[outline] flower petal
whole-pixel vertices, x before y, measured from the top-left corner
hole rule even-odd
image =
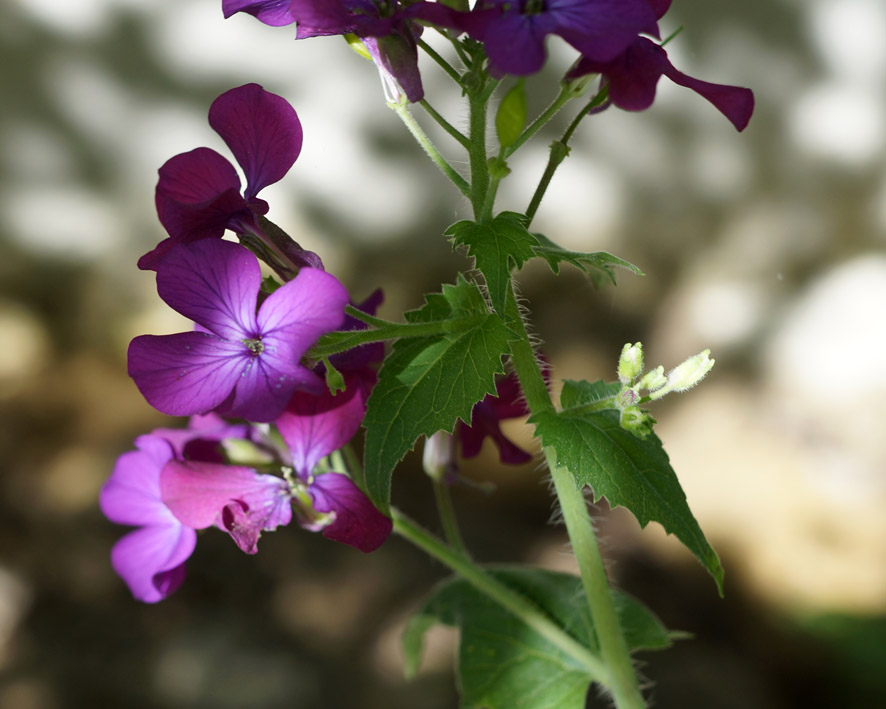
[[[101,490],[99,501],[102,512],[109,520],[116,523],[137,526],[171,524],[176,520],[161,501],[159,479],[162,468],[173,456],[173,449],[169,442],[157,435],[147,434],[136,439],[137,450],[126,452],[118,458],[110,477]]]
[[[240,340],[258,336],[255,310],[261,282],[261,271],[257,258],[243,246],[222,240],[205,240],[199,242],[173,247],[157,268],[157,286],[160,297],[171,307],[209,331],[227,340]]]
[[[392,529],[392,521],[377,510],[368,499],[345,474],[331,472],[316,477],[309,488],[309,492],[313,499],[315,509],[321,512],[335,512],[335,520],[323,529],[323,535],[330,539],[353,546],[366,553],[374,551],[387,539]]]
[[[176,416],[187,416],[206,413],[220,406],[238,382],[249,360],[249,351],[240,343],[232,343],[202,332],[192,332],[161,336],[146,335],[137,337],[129,344],[128,363],[129,374],[147,401],[161,412]]]
[[[196,544],[196,534],[193,529],[174,523],[175,524],[146,526],[129,533],[115,544],[111,552],[112,567],[125,582],[136,599],[149,603],[155,603],[167,597],[181,585],[185,576],[184,563],[192,554]]]
[[[224,17],[228,18],[238,12],[244,12],[252,15],[265,24],[271,26],[283,26],[291,24],[296,21],[289,10],[290,0],[223,0],[222,5]]]
[[[300,122],[295,111],[287,101],[279,96],[266,91],[259,84],[251,83],[226,91],[214,101],[209,112],[209,123],[229,147],[243,170],[247,178],[246,201],[250,202],[261,189],[280,180],[292,166],[300,153],[303,136]]]
[[[187,526],[199,529],[217,525],[227,530],[241,549],[247,553],[255,553],[257,541],[261,531],[271,531],[290,522],[292,513],[288,486],[285,480],[274,476],[258,474],[252,468],[204,463],[172,461],[164,467],[161,476],[161,492],[163,500],[178,520]]]
[[[334,395],[326,389],[320,396],[299,392],[293,396],[282,415],[275,422],[284,440],[291,451],[293,467],[304,478],[310,476],[316,464],[324,457],[346,445],[359,429],[365,415],[368,392],[359,376],[352,374],[345,374],[346,389]]]

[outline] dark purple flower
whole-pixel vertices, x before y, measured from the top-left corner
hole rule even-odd
[[[259,474],[251,468],[207,463],[171,461],[163,468],[160,481],[163,502],[182,524],[200,530],[214,525],[227,531],[241,550],[249,554],[257,553],[257,543],[262,531],[271,531],[290,522],[292,515],[290,491],[286,480],[275,476]]]
[[[674,68],[669,59],[665,49],[646,38],[637,37],[619,57],[604,62],[583,56],[567,74],[566,78],[571,79],[593,73],[604,75],[610,101],[624,110],[639,111],[648,108],[654,101],[657,84],[661,76],[666,76],[675,83],[693,90],[711,103],[730,120],[737,130],[742,131],[747,125],[754,110],[754,97],[750,89],[711,83],[692,78]]]
[[[524,451],[508,439],[501,430],[500,424],[502,420],[527,416],[529,412],[516,375],[510,373],[499,379],[495,396],[488,395],[473,407],[470,426],[460,421],[456,428],[456,433],[461,443],[461,455],[465,458],[472,458],[479,454],[485,437],[491,437],[498,447],[501,463],[520,464],[530,461],[533,457],[528,452]]]
[[[227,144],[244,173],[248,184],[242,194],[240,179],[233,165],[216,151],[203,147],[173,157],[160,168],[155,200],[159,218],[170,236],[138,261],[139,268],[153,270],[174,243],[185,243],[222,236],[225,230],[254,234],[267,241],[257,219],[268,212],[268,204],[256,196],[263,188],[282,179],[297,159],[302,145],[302,130],[296,111],[281,97],[266,91],[258,84],[251,83],[227,91],[214,101],[209,112],[209,123]],[[299,265],[322,267],[316,254],[302,251]]]
[[[173,447],[159,435],[147,434],[136,439],[137,450],[124,453],[117,461],[111,476],[102,489],[100,495],[100,507],[105,516],[113,522],[140,527],[122,538],[114,546],[111,553],[112,566],[118,575],[123,579],[136,599],[150,603],[161,601],[179,588],[185,577],[185,562],[195,549],[196,535],[195,530],[177,519],[161,500],[160,477],[162,469],[173,457]]]
[[[223,0],[222,4],[223,14],[226,19],[238,12],[244,12],[253,16],[265,24],[271,26],[284,26],[296,22],[290,11],[291,0]]]
[[[546,58],[545,41],[549,34],[558,35],[584,55],[600,61],[608,61],[619,55],[641,32],[659,36],[655,14],[648,0],[479,0],[473,12],[456,14],[456,24],[473,38],[483,43],[489,59],[491,73],[497,77],[505,74],[528,75],[540,70]]]
[[[191,415],[211,412],[267,423],[279,416],[296,389],[322,390],[322,381],[299,361],[318,337],[341,326],[348,297],[346,290],[333,276],[317,269],[303,268],[295,278],[272,293],[255,311],[262,276],[256,256],[240,245],[220,240],[206,240],[174,247],[157,268],[158,293],[167,304],[196,323],[200,330],[161,336],[141,335],[131,342],[128,355],[129,373],[148,402],[160,411],[172,415]]]

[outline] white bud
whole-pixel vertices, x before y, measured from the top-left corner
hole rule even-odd
[[[426,439],[423,450],[423,468],[426,474],[434,480],[443,481],[455,471],[456,462],[455,457],[455,440],[452,435],[441,429]]]
[[[642,343],[638,342],[633,345],[629,343],[625,344],[621,353],[618,365],[618,377],[620,382],[624,385],[629,386],[633,381],[637,377],[643,372],[644,366],[644,361]]]
[[[667,378],[664,374],[663,366],[660,366],[646,373],[638,383],[637,388],[644,388],[651,392],[660,389],[667,384]]]
[[[689,358],[668,373],[666,385],[650,394],[651,399],[657,399],[673,391],[678,392],[683,392],[696,385],[705,377],[715,364],[715,360],[709,358],[710,350],[706,349],[700,353]]]

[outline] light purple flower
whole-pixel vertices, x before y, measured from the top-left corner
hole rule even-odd
[[[224,416],[239,417],[258,422],[270,422],[279,416],[296,389],[322,390],[323,382],[299,361],[318,337],[339,327],[344,319],[344,308],[348,301],[347,291],[331,274],[304,267],[295,278],[272,293],[255,311],[262,277],[257,258],[243,246],[220,240],[203,240],[192,244],[175,246],[157,268],[158,293],[167,304],[196,323],[200,330],[163,336],[141,335],[131,342],[128,355],[129,373],[148,402],[162,412],[172,415],[194,415],[214,411]]]
[[[303,137],[301,125],[296,112],[285,99],[251,83],[226,91],[214,101],[209,112],[209,123],[227,144],[244,173],[248,184],[242,194],[240,179],[233,165],[216,151],[203,147],[173,157],[160,168],[155,200],[159,218],[170,236],[138,261],[140,269],[154,270],[173,244],[221,237],[226,229],[241,233],[250,233],[266,239],[257,219],[268,212],[268,204],[256,196],[263,188],[280,180],[292,166],[300,153]],[[318,256],[296,247],[291,255],[299,265],[323,268]]]
[[[619,55],[641,31],[658,37],[656,16],[648,0],[479,0],[473,12],[455,15],[458,28],[484,44],[490,63],[490,71],[494,76],[533,74],[542,68],[546,57],[545,40],[549,34],[558,35],[584,55],[600,61],[608,61]]]
[[[104,515],[113,522],[140,527],[122,538],[114,546],[111,553],[112,566],[118,575],[123,579],[136,599],[150,603],[161,601],[179,588],[185,577],[185,562],[195,549],[196,535],[195,530],[177,519],[161,500],[160,477],[163,466],[173,458],[173,449],[169,442],[157,435],[147,434],[136,439],[137,450],[124,453],[117,461],[111,476],[100,492],[100,506]]]
[[[654,101],[657,84],[661,76],[666,76],[677,84],[691,89],[707,100],[729,119],[738,131],[742,131],[748,124],[754,109],[754,99],[752,91],[746,88],[711,83],[693,78],[677,70],[670,61],[665,49],[646,38],[638,37],[617,57],[609,61],[597,61],[583,56],[565,77],[570,79],[593,73],[604,75],[610,102],[625,110],[638,111],[648,108]]]

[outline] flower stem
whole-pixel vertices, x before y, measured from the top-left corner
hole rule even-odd
[[[456,84],[461,85],[461,77],[455,68],[450,65],[448,61],[444,58],[435,50],[423,40],[419,39],[418,42],[418,46],[440,66],[453,80]]]
[[[419,103],[438,124],[452,137],[466,149],[470,149],[470,142],[467,136],[466,136],[453,126],[423,98]]]
[[[564,87],[559,94],[543,113],[538,116],[521,134],[514,142],[505,148],[503,157],[506,158],[513,154],[537,132],[542,127],[570,100],[575,97],[575,93],[569,89]]]
[[[468,183],[443,157],[414,118],[405,102],[392,102],[387,105],[396,113],[413,136],[440,170],[448,177],[464,196],[470,198],[472,190]]]
[[[486,85],[484,84],[468,91],[469,109],[469,160],[471,175],[471,190],[468,196],[471,201],[475,219],[482,221],[490,179],[486,143],[487,108],[489,97],[486,92]]]
[[[528,599],[495,579],[478,566],[436,538],[396,509],[391,507],[394,531],[451,569],[480,591],[495,601],[552,644],[582,664],[589,674],[605,685],[609,685],[609,670],[593,653],[561,628]]]
[[[444,480],[434,478],[432,481],[437,508],[446,541],[457,552],[467,558],[469,555],[463,541],[458,525],[452,500],[450,485]]]
[[[646,706],[639,689],[628,648],[620,624],[584,498],[567,469],[557,464],[554,450],[548,447],[544,449],[569,537],[577,560],[592,619],[603,659],[612,674],[609,687],[618,709],[641,709]],[[552,402],[525,327],[512,286],[506,305],[506,316],[509,326],[519,337],[511,343],[511,353],[514,367],[532,414],[555,410]]]

